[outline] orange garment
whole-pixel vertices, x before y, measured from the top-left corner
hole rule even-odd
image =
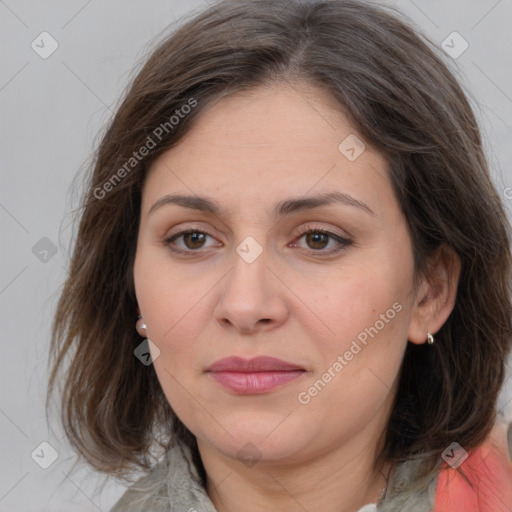
[[[507,441],[507,425],[499,424],[493,430],[490,437],[483,445],[468,453],[468,458],[456,469],[448,466],[440,471],[435,497],[435,504],[433,512],[512,512],[512,462]]]

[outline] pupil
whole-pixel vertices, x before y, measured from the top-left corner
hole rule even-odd
[[[313,234],[309,234],[308,237],[312,237],[313,239],[313,244],[317,243],[321,243],[321,247],[316,247],[317,249],[319,248],[323,248],[325,247],[325,243],[322,244],[321,241],[322,237],[324,238],[324,243],[327,236],[324,234],[320,233],[317,233]]]
[[[192,246],[193,244],[194,248],[197,248],[195,244],[199,244],[200,247],[202,240],[203,237],[204,239],[204,234],[200,233],[188,233],[187,236],[190,240],[191,237],[192,241]]]

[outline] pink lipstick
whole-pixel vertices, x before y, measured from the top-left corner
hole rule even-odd
[[[294,380],[302,376],[307,371],[299,366],[276,358],[265,356],[260,356],[252,359],[244,359],[240,357],[229,357],[221,359],[210,366],[207,371],[212,377],[217,382],[224,387],[238,394],[259,394],[267,392]]]

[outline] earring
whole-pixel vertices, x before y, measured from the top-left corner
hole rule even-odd
[[[146,335],[146,331],[147,327],[141,315],[139,315],[136,324],[136,329],[140,336],[144,337],[145,339]]]
[[[434,338],[432,334],[428,332],[427,333],[427,340],[428,344],[433,344],[434,342]]]

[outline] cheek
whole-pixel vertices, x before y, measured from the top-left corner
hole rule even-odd
[[[214,283],[210,283],[207,274],[193,276],[192,272],[199,273],[191,268],[184,271],[171,266],[168,260],[161,255],[161,250],[155,251],[142,249],[137,255],[134,267],[134,277],[137,300],[144,318],[148,327],[148,337],[164,346],[158,348],[164,349],[169,344],[176,345],[176,349],[180,350],[179,340],[188,340],[194,337],[195,331],[199,323],[198,318],[207,315],[205,309],[206,295]]]
[[[326,280],[321,292],[312,295],[313,310],[318,311],[324,325],[323,334],[308,328],[322,364],[317,370],[329,380],[329,375],[324,375],[330,369],[336,376],[329,385],[330,391],[323,396],[330,400],[341,401],[355,408],[366,406],[350,399],[356,396],[367,396],[372,404],[372,398],[386,395],[397,377],[407,342],[407,334],[410,317],[410,294],[413,269],[410,255],[396,254],[392,257],[393,249],[391,247],[387,256],[384,250],[379,254],[369,252],[368,257],[344,267],[336,278]],[[354,391],[347,395],[347,386]]]
[[[313,318],[313,311],[323,325],[327,339],[345,341],[357,337],[359,333],[376,326],[379,331],[388,332],[396,327],[406,315],[400,313],[404,308],[404,304],[409,287],[403,273],[397,273],[382,263],[372,265],[360,264],[346,267],[336,275],[334,273],[319,286],[302,282],[297,294],[307,298],[307,304],[311,309],[309,316]]]

